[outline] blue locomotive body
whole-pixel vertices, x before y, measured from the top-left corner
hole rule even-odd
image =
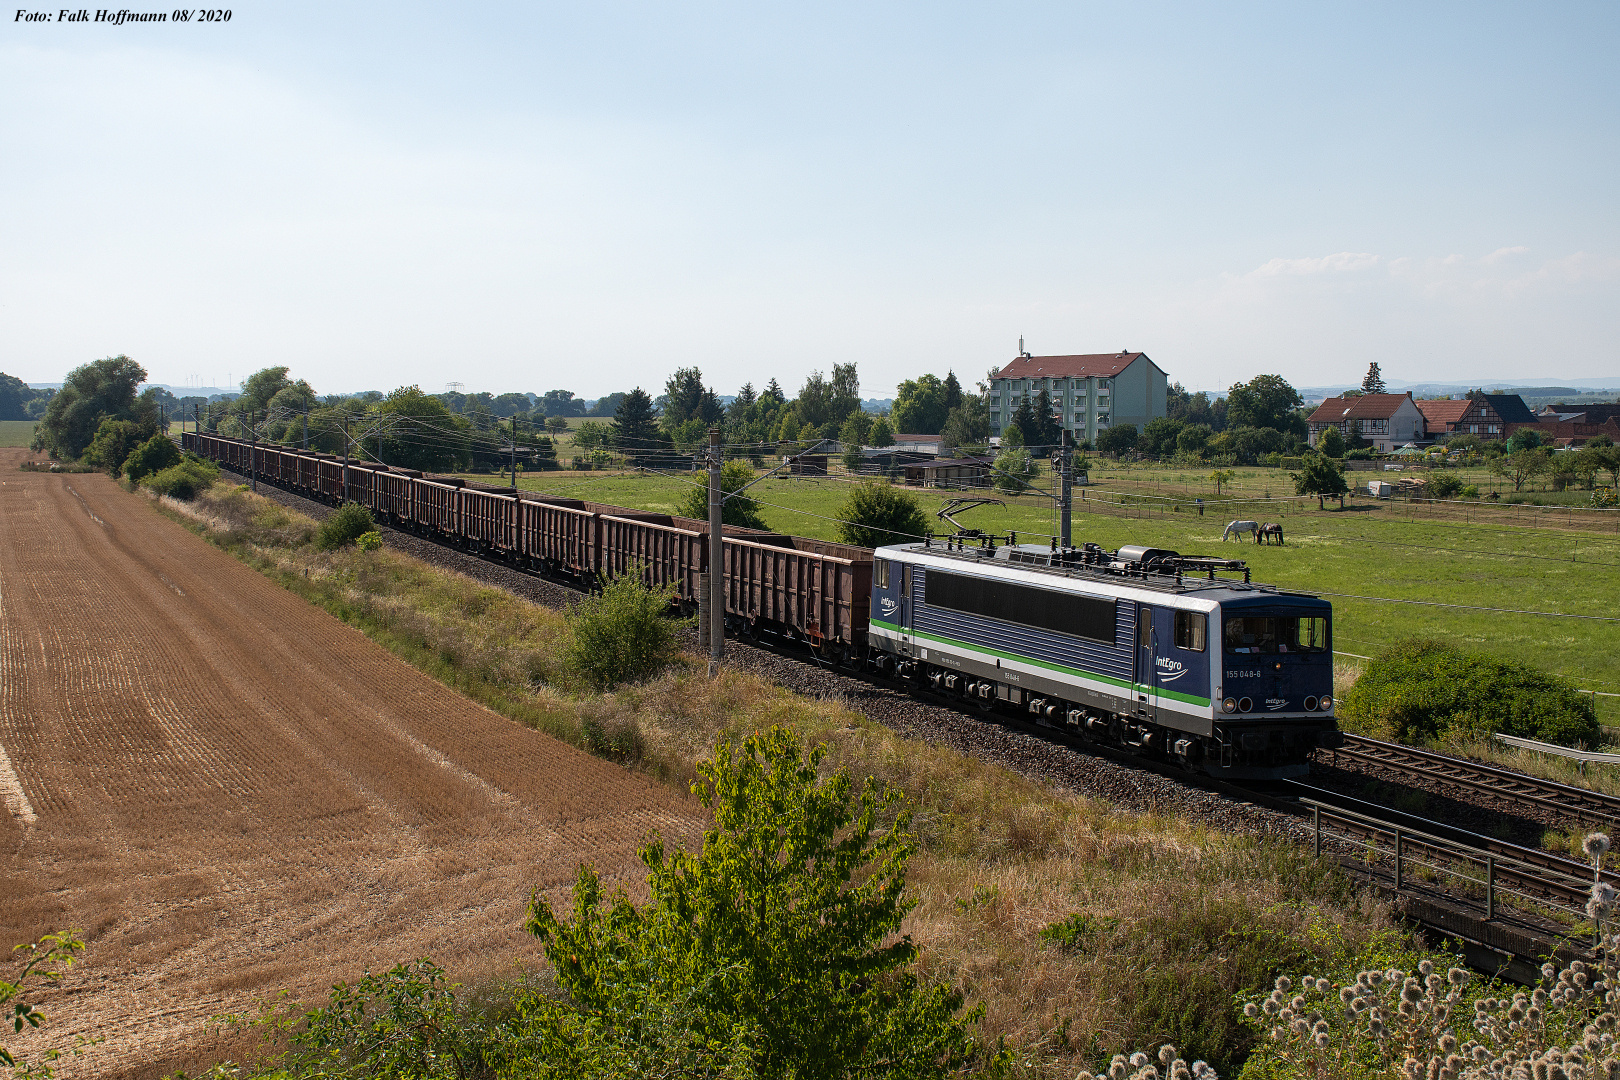
[[[880,668],[925,681],[940,691],[988,709],[1014,710],[1043,723],[1210,774],[1247,779],[1302,775],[1311,749],[1340,741],[1332,713],[1331,605],[1320,598],[1215,576],[1215,567],[1243,569],[1240,562],[1190,559],[1152,548],[1057,550],[1031,546],[972,546],[928,543],[881,548],[875,554],[869,643]]]

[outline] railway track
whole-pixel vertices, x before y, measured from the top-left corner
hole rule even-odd
[[[1530,776],[1499,767],[1347,733],[1343,747],[1330,751],[1318,751],[1333,760],[1341,757],[1362,764],[1377,766],[1454,785],[1497,801],[1548,811],[1592,825],[1620,830],[1620,797]]]

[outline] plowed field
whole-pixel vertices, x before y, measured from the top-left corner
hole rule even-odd
[[[148,1076],[241,1048],[210,1037],[208,1017],[285,989],[310,1001],[334,981],[428,954],[463,979],[507,971],[538,956],[519,926],[530,886],[562,900],[581,860],[635,891],[641,880],[634,847],[653,828],[682,844],[699,835],[702,808],[640,778],[497,716],[407,666],[354,631],[189,533],[102,475],[25,474],[15,467],[28,453],[0,450],[0,947],[68,926],[84,931],[91,947],[65,988],[46,1000],[53,1043],[70,1042],[75,1033],[107,1040],[62,1069],[69,1076]]]

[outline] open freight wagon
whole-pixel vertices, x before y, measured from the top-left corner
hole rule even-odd
[[[266,443],[256,445],[210,433],[185,432],[182,446],[241,474],[255,469],[260,480],[334,505],[346,500],[367,506],[380,521],[516,566],[588,587],[602,576],[619,576],[640,566],[649,585],[671,588],[682,610],[696,608],[708,566],[708,522],[501,487],[352,460]],[[870,549],[726,525],[723,529],[723,568],[727,623],[731,632],[782,636],[805,642],[829,661],[839,662],[865,654],[873,564]]]

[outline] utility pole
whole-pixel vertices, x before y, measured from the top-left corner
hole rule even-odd
[[[515,414],[510,418],[511,430],[511,455],[510,459],[511,481],[511,486],[516,488],[515,462],[515,454],[517,423],[517,418]]]
[[[309,416],[307,409],[303,416],[303,449],[306,453],[309,448],[309,434],[308,430]]]
[[[716,426],[709,431],[708,496],[710,533],[708,567],[708,618],[710,653],[709,676],[717,677],[724,650],[723,504],[721,486],[721,431]]]
[[[256,493],[257,487],[256,430],[254,426],[254,413],[250,410],[248,414],[248,424],[250,447],[250,481],[252,491]]]
[[[339,503],[347,501],[349,490],[349,417],[345,415],[342,422],[344,437],[344,449],[342,475],[342,488]]]
[[[1069,548],[1073,546],[1071,528],[1073,463],[1072,433],[1068,427],[1061,427],[1061,458],[1061,511],[1060,542],[1062,547]]]

